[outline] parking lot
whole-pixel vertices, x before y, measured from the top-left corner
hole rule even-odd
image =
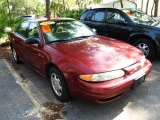
[[[135,89],[131,90],[127,93],[121,98],[108,104],[97,104],[91,103],[76,99],[73,99],[71,102],[62,104],[64,105],[60,113],[60,116],[65,119],[72,120],[113,120],[111,119],[120,120],[154,120],[159,120],[160,114],[159,116],[160,108],[160,97],[159,99],[160,93],[160,60],[158,57],[157,59],[153,61],[153,69],[149,76],[146,78],[146,82],[142,84],[142,85]],[[13,60],[11,59],[7,61],[5,59],[5,64],[16,79],[15,80],[18,85],[22,87],[22,91],[25,91],[25,93],[32,102],[36,108],[28,108],[29,112],[27,113],[29,117],[31,117],[37,119],[38,115],[38,112],[35,112],[35,109],[40,109],[39,107],[45,103],[59,103],[61,102],[57,101],[52,92],[48,81],[43,79],[41,76],[24,64],[18,64],[20,65],[15,64]],[[26,115],[26,111],[24,111],[24,115]],[[16,98],[18,99],[23,100],[22,98]],[[22,115],[21,118],[23,117]]]

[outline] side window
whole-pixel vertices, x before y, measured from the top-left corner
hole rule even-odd
[[[87,11],[81,16],[80,20],[86,21],[90,21],[92,16],[94,13],[94,11],[90,10],[88,11]]]
[[[105,20],[106,21],[110,23],[117,23],[118,20],[120,20],[125,22],[125,20],[119,13],[113,12],[107,12],[107,16]]]
[[[28,36],[26,37],[31,38],[39,38],[39,34],[37,24],[33,22],[31,22],[29,26],[28,32]]]
[[[100,22],[104,21],[104,20],[106,13],[104,12],[98,12],[92,17],[92,21],[95,21]]]
[[[23,37],[27,37],[27,32],[26,31],[29,25],[29,22],[23,22],[18,28],[16,32],[19,34]]]

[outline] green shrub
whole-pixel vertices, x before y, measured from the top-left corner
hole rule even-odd
[[[80,9],[78,10],[66,10],[66,12],[61,14],[60,18],[61,17],[65,17],[74,18],[74,19],[79,20],[80,16],[84,10],[85,9]]]
[[[1,14],[0,21],[0,38],[4,37],[6,34],[5,29],[6,27],[10,27],[11,29],[15,29],[17,25],[17,24],[22,22],[22,19],[18,17],[14,17],[10,16],[10,17],[4,14],[2,16]]]

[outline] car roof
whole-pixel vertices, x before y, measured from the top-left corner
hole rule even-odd
[[[45,18],[37,19],[27,20],[30,22],[38,22],[51,21],[56,21],[54,22],[61,21],[72,21],[76,19],[70,18],[62,18],[56,17],[58,18],[53,18],[49,19]]]
[[[122,9],[114,8],[92,8],[90,9],[87,10],[120,10]]]
[[[91,8],[86,10],[121,10],[119,11],[128,10],[136,10],[138,9],[128,8]]]

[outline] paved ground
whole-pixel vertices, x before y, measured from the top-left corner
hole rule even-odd
[[[126,95],[119,99],[109,104],[102,105],[89,103],[87,102],[75,99],[69,103],[66,103],[64,109],[62,110],[62,114],[64,118],[64,119],[73,120],[113,120],[111,119],[120,120],[159,120],[160,116],[160,84],[160,59],[157,58],[157,60],[153,61],[153,69],[150,75],[147,77],[146,82],[137,88],[133,90],[130,90]],[[50,101],[59,103],[55,98],[50,88],[49,82],[40,77],[39,75],[24,64],[19,65],[15,65],[11,59],[10,62],[12,63],[16,73],[18,74],[26,86],[32,86],[27,90],[32,92],[34,96],[34,99],[38,100],[40,104]],[[22,114],[21,113],[18,115],[22,117]],[[24,93],[25,94],[22,89],[18,88]],[[2,112],[1,110],[0,112],[0,116],[1,116]],[[9,104],[13,104],[11,103],[9,102]],[[10,78],[5,78],[8,79]],[[23,97],[22,100],[23,102]]]
[[[16,82],[15,78],[13,76],[10,72],[3,60],[0,60],[0,119],[3,120],[34,120],[38,119],[33,116],[27,117],[26,115],[28,110],[29,112],[32,108],[33,110],[35,106],[27,95],[23,90]]]

